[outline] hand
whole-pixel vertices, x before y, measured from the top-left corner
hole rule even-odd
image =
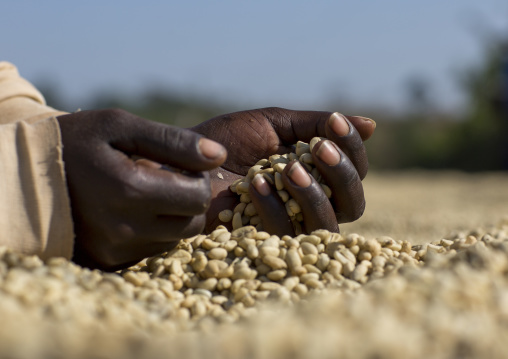
[[[368,161],[363,141],[368,139],[375,130],[375,121],[356,116],[344,116],[327,112],[295,111],[278,108],[267,108],[256,110],[239,112],[217,117],[201,124],[191,129],[224,145],[228,151],[228,158],[220,168],[211,171],[212,201],[207,217],[206,231],[212,231],[217,225],[222,224],[217,217],[219,212],[225,209],[233,209],[238,202],[238,196],[229,190],[229,185],[235,180],[246,175],[248,169],[259,160],[273,155],[291,152],[291,146],[300,140],[308,143],[313,136],[326,137],[330,141],[323,141],[314,147],[312,155],[314,162],[333,194],[332,200],[328,200],[317,182],[296,163],[288,164],[283,174],[283,181],[289,193],[299,203],[303,213],[306,233],[321,228],[337,232],[339,228],[337,224],[356,220],[364,213],[365,201],[361,181],[366,175],[368,168]],[[266,231],[276,234],[294,234],[292,226],[283,204],[279,197],[271,187],[258,178],[250,188],[251,198],[262,220]],[[217,177],[219,171],[223,179]]]
[[[76,238],[73,260],[79,264],[93,268],[113,270],[133,264],[144,258],[173,248],[181,238],[186,238],[201,232],[205,224],[205,213],[210,203],[211,193],[208,171],[222,164],[226,157],[226,150],[222,146],[191,131],[148,121],[121,110],[103,110],[99,111],[83,111],[58,117],[63,145],[63,157],[71,204]],[[133,155],[143,159],[134,160]]]

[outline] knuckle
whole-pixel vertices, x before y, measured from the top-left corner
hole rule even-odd
[[[133,172],[129,172],[123,176],[117,179],[116,187],[119,192],[119,197],[121,201],[121,199],[132,200],[141,199],[146,196],[146,191],[140,183],[141,179],[137,171],[133,170]]]
[[[131,116],[128,112],[122,109],[114,108],[108,109],[100,110],[96,118],[98,121],[98,125],[110,136],[116,133],[120,130],[125,128],[126,122]]]
[[[201,136],[187,129],[183,129],[168,125],[162,127],[162,131],[160,131],[161,141],[164,143],[171,144],[171,148],[172,147],[179,150],[184,150],[187,152],[192,149],[192,145],[198,146],[197,145],[198,140]]]
[[[122,109],[118,108],[112,108],[108,109],[105,109],[100,111],[101,118],[106,121],[111,123],[115,122],[121,122],[126,118],[128,117],[129,113],[126,111]]]
[[[167,126],[163,126],[160,132],[160,134],[162,142],[166,143],[170,143],[179,144],[181,140],[181,136],[179,131],[173,127],[169,125],[165,125]]]
[[[256,113],[259,113],[272,124],[276,124],[291,123],[291,111],[280,107],[268,107],[257,110],[253,110],[248,112],[254,117],[256,117]]]
[[[102,110],[101,109],[101,113],[107,118],[117,118],[127,116],[125,115],[129,114],[126,110],[119,108],[110,108]]]

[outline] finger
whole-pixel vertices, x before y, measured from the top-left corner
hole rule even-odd
[[[360,135],[356,129],[346,117],[338,113],[334,113],[330,117],[325,128],[326,138],[327,138],[337,144],[347,156],[353,164],[362,180],[365,177],[368,171],[368,162],[366,150],[364,144]]]
[[[362,139],[364,141],[368,140],[374,132],[376,127],[376,122],[370,118],[359,116],[346,116],[352,125],[356,128]]]
[[[258,111],[269,120],[282,141],[286,144],[295,144],[298,140],[307,142],[314,137],[326,137],[325,127],[330,117],[333,113],[321,111],[297,111],[280,108],[266,108],[252,111],[254,115]],[[362,139],[367,140],[373,133],[377,123],[368,118],[359,116],[347,116],[356,128]]]
[[[113,147],[131,155],[136,155],[164,164],[168,164],[180,168],[193,171],[201,171],[213,169],[225,161],[227,154],[226,149],[220,144],[189,130],[150,121],[120,110],[108,110],[113,111],[107,125],[110,138],[109,142]]]
[[[326,140],[318,142],[313,149],[312,154],[314,164],[332,191],[332,201],[335,209],[337,221],[340,223],[351,222],[361,217],[365,208],[365,201],[362,183],[357,171],[349,159],[341,149],[331,141]]]
[[[258,174],[254,178],[249,187],[249,194],[263,225],[263,229],[269,233],[274,234],[279,236],[288,235],[294,236],[294,230],[290,219],[286,211],[284,203],[273,187],[269,185],[262,175]]]
[[[228,209],[235,208],[239,201],[238,195],[230,190],[230,184],[236,180],[243,177],[242,176],[232,173],[221,168],[209,171],[213,200],[207,212],[207,223],[205,227],[205,232],[209,233],[216,229],[217,225],[222,225],[231,230],[232,230],[231,222],[226,223],[221,221],[218,216],[221,211]]]
[[[161,169],[162,167],[163,166],[159,163],[149,160],[141,158],[139,159],[135,159],[135,162],[136,166],[144,166],[150,168],[157,169]],[[134,158],[133,159],[134,161]]]
[[[298,161],[294,161],[287,165],[283,172],[282,177],[284,185],[287,190],[300,206],[302,212],[306,230],[308,233],[318,229],[326,229],[333,232],[339,232],[338,225],[332,205],[319,184],[313,177],[308,174]]]
[[[126,199],[131,201],[134,210],[142,210],[152,214],[165,215],[193,216],[205,213],[209,206],[211,198],[211,189],[209,175],[207,172],[176,172],[169,170],[154,168],[143,163],[141,165],[137,163],[134,169],[130,171],[122,178],[127,184],[124,189]]]

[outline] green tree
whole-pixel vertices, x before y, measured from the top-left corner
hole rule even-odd
[[[508,37],[495,40],[487,49],[485,58],[482,64],[478,67],[469,71],[463,79],[463,86],[469,100],[469,107],[466,117],[466,122],[458,134],[463,138],[454,156],[460,165],[466,169],[477,170],[491,170],[508,169],[508,41]]]

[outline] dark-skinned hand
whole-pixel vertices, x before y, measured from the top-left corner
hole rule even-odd
[[[172,249],[180,240],[202,232],[205,225],[205,215],[211,200],[210,181],[208,172],[225,162],[226,154],[224,147],[192,131],[148,121],[121,110],[103,110],[99,111],[83,111],[58,117],[63,145],[63,156],[74,223],[75,237],[74,261],[87,267],[113,270],[133,264],[146,257]],[[167,164],[164,171],[159,163]]]
[[[329,140],[319,142],[313,149],[312,156],[315,165],[331,190],[334,196],[329,200],[318,183],[304,169],[296,160],[288,164],[282,174],[284,184],[288,192],[301,206],[304,219],[304,231],[309,232],[321,228],[336,232],[340,231],[337,224],[356,220],[364,213],[365,201],[361,179],[365,178],[368,168],[368,161],[363,141],[368,139],[374,132],[375,124],[372,120],[357,116],[344,116],[338,113],[307,111],[295,111],[278,108],[266,108],[257,110],[238,112],[213,118],[193,128],[197,132],[224,145],[228,152],[228,157],[222,166],[211,171],[212,201],[207,217],[206,231],[212,231],[217,225],[222,224],[218,219],[218,213],[225,209],[233,209],[239,201],[237,195],[229,190],[229,185],[235,180],[245,176],[250,167],[260,160],[275,154],[284,154],[292,151],[291,147],[299,140],[309,142],[314,136],[325,137]],[[260,176],[255,176],[249,190],[253,203],[261,219],[265,230],[271,233],[281,235],[287,234],[294,235],[293,227],[287,214],[283,203],[274,189]],[[223,179],[219,178],[218,171]]]

